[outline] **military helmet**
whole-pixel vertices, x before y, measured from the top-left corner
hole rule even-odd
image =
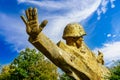
[[[80,37],[86,35],[86,34],[83,28],[80,24],[76,23],[71,23],[73,24],[68,24],[65,28],[63,34],[63,39],[67,38],[68,37]]]

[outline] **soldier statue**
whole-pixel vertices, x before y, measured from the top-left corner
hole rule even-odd
[[[49,59],[57,66],[63,70],[66,74],[70,76],[76,80],[107,80],[105,77],[109,75],[110,72],[109,71],[103,64],[105,64],[102,62],[104,62],[102,53],[99,53],[100,57],[96,57],[94,53],[88,48],[84,42],[83,37],[86,34],[83,28],[80,24],[76,23],[71,23],[67,25],[66,26],[63,33],[63,39],[66,40],[66,45],[64,42],[60,41],[56,44],[51,41],[44,33],[42,33],[43,28],[45,27],[48,22],[49,21],[45,20],[41,23],[39,25],[38,18],[37,9],[35,8],[30,8],[25,11],[26,13],[26,18],[23,16],[21,16],[21,17],[24,22],[26,26],[26,32],[28,33],[29,37],[29,42],[32,44],[40,51]]]

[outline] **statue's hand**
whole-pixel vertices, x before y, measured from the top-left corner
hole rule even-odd
[[[36,37],[42,30],[46,25],[48,22],[47,20],[44,20],[40,25],[38,21],[38,16],[37,9],[35,8],[30,8],[25,11],[26,13],[26,18],[23,16],[21,16],[21,17],[24,22],[26,26],[26,31],[30,37],[35,38],[36,38]]]

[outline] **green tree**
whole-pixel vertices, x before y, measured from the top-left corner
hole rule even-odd
[[[18,57],[14,59],[14,60],[9,66],[9,68],[6,73],[8,74],[5,74],[4,68],[2,70],[2,72],[0,76],[3,76],[1,77],[0,78],[2,78],[2,80],[57,80],[58,76],[57,69],[58,68],[47,59],[39,52],[35,52],[37,51],[34,49],[30,50],[32,49],[26,48],[26,50],[25,51],[21,51]],[[5,78],[5,75],[7,76]]]
[[[10,72],[9,73],[10,69],[9,65],[7,65],[3,67],[1,71],[0,78],[0,80],[9,80]]]
[[[115,61],[115,66],[110,69],[111,73],[111,75],[110,80],[120,80],[120,61],[117,61],[117,64]]]

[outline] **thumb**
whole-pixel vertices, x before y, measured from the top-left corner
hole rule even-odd
[[[40,25],[41,28],[43,28],[47,25],[48,21],[46,20],[44,20]]]

